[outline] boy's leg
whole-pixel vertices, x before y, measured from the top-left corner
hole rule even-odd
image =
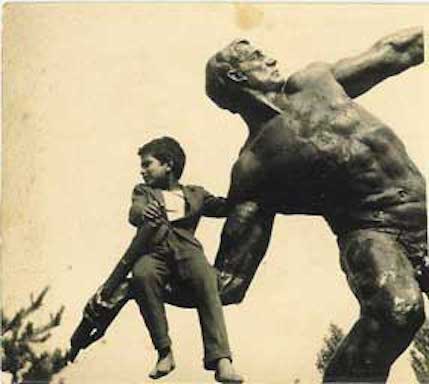
[[[170,347],[171,341],[168,332],[168,324],[165,311],[164,296],[164,287],[170,275],[170,269],[164,256],[156,253],[145,255],[138,260],[133,268],[133,275],[132,280],[133,292],[148,330],[154,346],[158,351],[166,350]]]
[[[242,376],[236,374],[231,364],[231,355],[223,312],[223,308],[220,299],[218,290],[216,274],[212,266],[209,265],[204,255],[201,254],[186,261],[189,272],[189,277],[186,281],[194,294],[202,333],[204,348],[204,365],[206,369],[216,370],[216,380],[223,382],[243,382]]]

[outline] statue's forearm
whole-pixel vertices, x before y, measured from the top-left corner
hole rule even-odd
[[[380,50],[384,52],[386,64],[391,66],[391,70],[393,73],[397,73],[411,66],[422,63],[424,59],[424,53],[423,28],[410,28],[388,36],[382,39],[375,44],[373,48],[375,51]]]
[[[227,252],[225,253],[228,257],[228,263],[225,267],[226,271],[230,271],[233,275],[237,276],[250,283],[258,267],[266,253],[270,237],[271,231],[272,220],[265,222],[258,222],[251,225],[246,234],[246,238],[240,239],[238,244]]]
[[[364,93],[383,80],[389,77],[397,74],[411,67],[422,63],[424,59],[424,50],[423,33],[422,28],[410,28],[385,37],[380,40],[367,51],[358,56],[341,60],[332,66],[334,75],[337,80],[343,87],[350,97],[356,97]]]
[[[254,203],[245,203],[238,206],[230,216],[224,226],[222,235],[221,244],[215,262],[215,267],[220,271],[222,276],[226,278],[224,289],[220,291],[223,304],[236,303],[241,301],[256,271],[266,252],[271,234],[274,215],[263,211]]]

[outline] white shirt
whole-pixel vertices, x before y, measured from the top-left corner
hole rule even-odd
[[[182,189],[178,189],[176,190],[163,190],[162,193],[164,198],[165,206],[167,217],[170,222],[177,220],[185,216],[185,201]]]

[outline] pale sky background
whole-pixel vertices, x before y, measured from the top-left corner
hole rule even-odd
[[[66,307],[63,324],[54,332],[49,345],[66,347],[86,301],[108,274],[127,246],[134,232],[126,221],[131,192],[139,178],[138,146],[151,139],[164,135],[175,136],[183,145],[189,158],[182,182],[202,185],[215,194],[225,195],[228,189],[230,169],[246,136],[246,128],[240,118],[216,107],[204,94],[204,65],[211,55],[237,37],[249,38],[278,60],[284,73],[291,73],[314,61],[332,62],[361,52],[385,35],[409,26],[428,25],[429,6],[348,5],[120,4],[9,4],[4,7],[3,63],[4,67],[3,198],[2,215],[3,249],[3,303],[8,314],[28,302],[30,293],[39,291],[48,283],[51,287],[43,311],[37,318],[45,319],[63,303]],[[358,315],[358,307],[340,270],[335,239],[321,218],[299,216],[283,217],[277,216],[269,251],[241,305],[224,308],[236,367],[248,378],[247,383],[291,383],[298,377],[304,384],[321,382],[314,363],[331,321],[348,331]],[[81,353],[77,362],[60,373],[67,384],[144,383],[156,357],[135,303],[130,303],[114,322],[104,339]],[[393,128],[403,140],[416,164],[428,175],[428,69],[426,63],[388,80],[357,100]],[[176,383],[213,383],[212,374],[202,369],[202,345],[196,311],[167,307],[177,366],[173,373],[159,382]],[[211,262],[215,256],[223,220],[205,219],[197,232]],[[411,383],[415,381],[407,352],[393,367],[389,383]]]

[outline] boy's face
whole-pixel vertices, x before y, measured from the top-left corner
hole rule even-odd
[[[149,154],[146,154],[141,157],[141,174],[146,184],[152,187],[161,188],[168,185],[168,181],[171,173],[171,166],[167,162],[161,163],[158,159],[153,156]]]

